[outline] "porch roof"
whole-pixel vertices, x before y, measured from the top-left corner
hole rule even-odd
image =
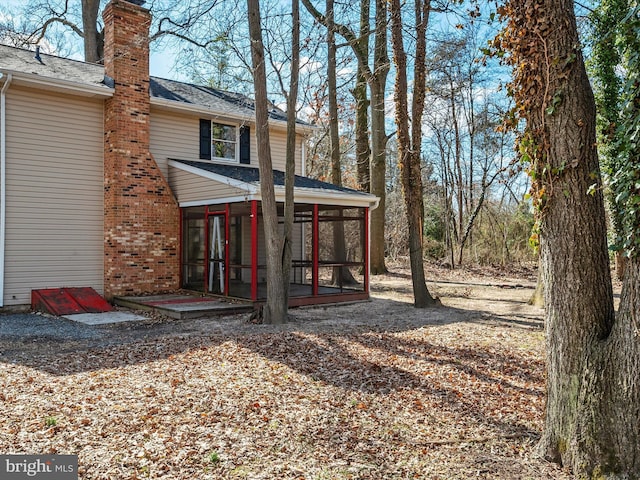
[[[208,179],[212,181],[235,187],[245,192],[246,200],[261,200],[259,169],[254,167],[198,161],[174,159],[169,159],[170,166]],[[296,174],[294,184],[294,203],[303,203],[376,208],[380,199],[371,194],[298,175]],[[276,201],[284,201],[284,172],[277,170],[273,170]],[[201,202],[192,201],[185,205],[181,201],[181,206],[194,206],[197,204],[222,203],[229,200],[223,198],[217,199],[207,199],[203,198]]]

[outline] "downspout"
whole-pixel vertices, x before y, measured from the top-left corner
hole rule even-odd
[[[12,80],[12,74],[8,74],[6,78],[0,94],[0,307],[4,307],[4,289],[5,243],[6,217],[6,101],[5,97]]]
[[[306,137],[303,137],[301,144],[301,176],[306,176],[306,154],[307,156],[306,149]]]

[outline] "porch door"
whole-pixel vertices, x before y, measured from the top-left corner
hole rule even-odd
[[[183,229],[182,262],[183,266],[182,283],[184,288],[202,291],[204,290],[206,250],[205,215],[205,209],[201,207],[199,208],[191,208],[183,210]]]
[[[207,289],[208,293],[225,294],[226,274],[227,276],[226,255],[227,242],[226,233],[226,214],[215,214],[207,215],[208,231],[208,242]]]

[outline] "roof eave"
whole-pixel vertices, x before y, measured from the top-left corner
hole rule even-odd
[[[12,74],[13,79],[12,84],[20,86],[33,87],[45,90],[66,93],[71,93],[82,96],[106,98],[113,96],[114,89],[106,86],[77,82],[49,77],[45,77],[41,75],[22,72],[4,68],[0,68],[0,72],[4,75]]]
[[[376,195],[360,192],[350,192],[308,187],[294,187],[294,203],[300,203],[330,205],[346,207],[365,207],[376,209],[380,200]],[[243,200],[262,200],[260,184],[255,182],[246,182],[198,168],[169,158],[168,165],[170,166],[217,182],[237,188],[243,191]],[[285,188],[281,184],[274,187],[277,202],[285,202]],[[209,203],[219,203],[221,199],[215,201],[207,200],[188,202],[189,206],[202,205]]]
[[[311,204],[316,203],[324,205],[331,205],[347,207],[368,207],[372,209],[377,208],[380,200],[377,196],[369,194],[357,192],[352,193],[333,190],[326,190],[314,188],[302,187],[294,187],[294,203],[306,203]],[[284,186],[275,186],[276,201],[283,202],[285,197],[285,190]]]

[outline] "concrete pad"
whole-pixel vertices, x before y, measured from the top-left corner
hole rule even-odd
[[[110,311],[112,312],[96,313],[90,313],[67,315],[63,315],[63,317],[73,321],[89,325],[99,325],[135,321],[146,320],[146,317],[128,312],[118,311]]]

